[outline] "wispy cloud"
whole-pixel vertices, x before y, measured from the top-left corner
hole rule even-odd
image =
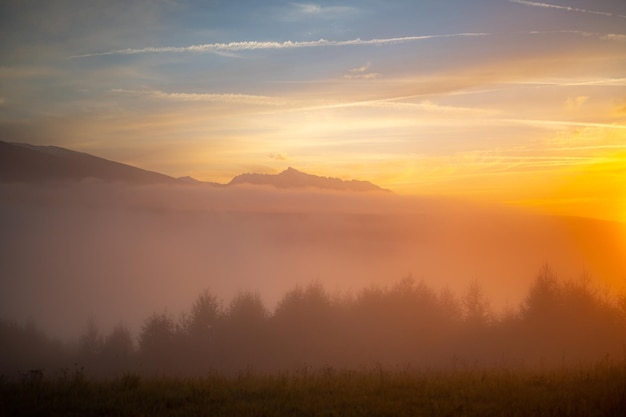
[[[626,35],[622,34],[608,34],[604,36],[603,39],[614,41],[622,42],[626,42]]]
[[[282,153],[271,153],[267,155],[269,156],[268,157],[274,160],[283,161],[288,161],[289,159],[287,155]]]
[[[369,72],[370,65],[372,64],[368,63],[360,67],[353,68],[349,70],[348,74],[344,75],[344,78],[349,79],[373,79],[378,78],[380,74],[373,72]]]
[[[310,16],[323,17],[332,17],[356,12],[356,8],[345,6],[322,6],[318,4],[308,3],[291,3],[292,11],[298,15],[306,17]]]
[[[523,0],[508,0],[509,2],[514,3],[535,7],[547,8],[563,10],[571,12],[575,12],[592,14],[605,16],[614,17],[626,18],[626,15],[623,15],[600,11],[591,10],[574,7],[557,5],[546,3],[538,2]]]
[[[282,42],[268,41],[250,41],[223,43],[200,44],[194,45],[176,47],[172,46],[139,48],[137,49],[131,48],[115,50],[104,52],[84,54],[72,56],[71,58],[82,58],[94,56],[115,55],[128,55],[152,53],[223,53],[262,50],[274,50],[308,48],[325,47],[359,46],[376,45],[386,45],[442,38],[474,37],[487,36],[490,34],[484,33],[455,33],[453,34],[427,35],[389,38],[380,38],[365,40],[359,38],[340,41],[321,39],[314,41],[286,41]]]
[[[598,150],[602,151],[607,150],[622,150],[626,151],[626,144],[611,144],[589,145],[576,145],[578,144],[565,147],[551,147],[549,148],[545,147],[541,149],[544,152],[550,151],[553,152],[570,151],[568,152],[577,151]],[[593,156],[593,158],[597,158],[597,156]]]
[[[478,115],[479,114],[485,115],[494,114],[495,111],[486,109],[455,106],[443,105],[427,100],[423,100],[417,103],[398,101],[404,99],[402,96],[398,98],[394,98],[364,102],[353,103],[352,106],[375,107],[393,109],[437,113],[444,113],[449,114],[454,113],[459,115],[464,114]]]
[[[210,93],[170,93],[157,90],[138,90],[114,89],[112,92],[125,95],[140,96],[161,100],[166,100],[186,102],[213,102],[271,106],[279,106],[287,104],[287,100],[279,97],[256,95],[225,93],[220,94]]]
[[[530,119],[494,119],[494,120],[508,123],[519,124],[550,128],[573,127],[587,127],[613,129],[626,129],[626,125],[622,124],[601,123],[578,121],[550,120]]]
[[[550,79],[538,81],[521,81],[513,83],[513,84],[537,86],[626,86],[626,78],[594,78],[592,79],[580,79],[568,80]]]
[[[590,96],[576,96],[574,97],[568,97],[564,105],[566,110],[568,111],[575,112],[580,110],[584,104],[588,101],[589,97]]]
[[[476,114],[491,115],[495,114],[494,110],[444,105],[439,104],[429,100],[423,100],[419,102],[411,102],[403,101],[414,97],[393,97],[380,99],[347,101],[331,103],[314,103],[272,96],[226,93],[194,93],[166,92],[158,90],[145,90],[113,89],[112,93],[163,101],[199,103],[198,102],[231,104],[240,104],[273,107],[277,108],[284,107],[279,111],[296,111],[327,110],[345,108],[367,107],[403,111],[414,111],[436,113]]]
[[[573,30],[549,30],[547,31],[539,31],[521,32],[531,35],[539,35],[562,34],[566,34],[577,35],[585,37],[594,37],[606,41],[622,42],[626,42],[626,34],[608,33],[596,33],[587,31]],[[615,15],[621,17],[626,17],[621,15]]]

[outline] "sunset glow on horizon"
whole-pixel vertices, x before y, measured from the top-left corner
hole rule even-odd
[[[174,0],[144,0],[101,2],[9,1],[0,6],[0,140],[65,147],[170,175],[224,183],[242,172],[277,173],[290,166],[315,175],[367,180],[400,194],[449,196],[516,205],[550,213],[626,222],[626,3],[619,1],[554,0],[547,2],[507,0],[387,2],[381,1],[310,2],[209,2]]]

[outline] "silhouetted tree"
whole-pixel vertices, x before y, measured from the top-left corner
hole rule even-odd
[[[103,344],[103,337],[94,319],[90,318],[87,322],[85,329],[79,339],[79,354],[77,364],[86,369],[90,373],[98,373],[100,366],[100,356]]]
[[[616,297],[616,305],[620,312],[622,317],[626,320],[626,290],[621,290],[619,294]]]
[[[456,323],[460,322],[463,316],[463,311],[461,303],[457,296],[447,287],[444,287],[440,292],[438,296],[439,304],[445,315],[448,319],[450,323]]]
[[[173,319],[170,314],[164,312],[162,313],[155,313],[148,318],[144,323],[139,338],[139,351],[147,365],[149,370],[173,370],[175,367],[176,356],[175,345],[175,324]]]
[[[451,311],[460,308],[455,298],[449,291],[444,293],[446,303],[442,302],[436,292],[422,281],[417,282],[409,275],[387,289],[375,286],[364,288],[352,302],[351,315],[348,321],[349,327],[345,329],[345,345],[351,348],[350,357],[357,365],[370,365],[377,363],[389,365],[439,361],[443,357],[449,356],[442,347],[443,343],[451,338],[458,319],[453,317]]]
[[[80,338],[79,345],[80,351],[83,356],[88,357],[93,357],[99,354],[102,348],[103,338],[100,332],[94,319],[90,318],[87,322],[85,329],[83,333]]]
[[[463,308],[463,314],[465,323],[472,328],[477,328],[484,327],[490,323],[492,319],[492,314],[490,308],[489,301],[485,295],[478,281],[479,280],[474,280],[469,286],[462,300]]]
[[[467,363],[477,363],[486,364],[492,361],[492,353],[490,348],[494,341],[494,318],[490,309],[489,301],[485,295],[482,288],[477,280],[472,280],[461,300],[463,311],[463,319],[455,349],[455,355],[463,360]]]
[[[259,293],[255,292],[240,292],[231,302],[226,317],[227,320],[230,325],[239,327],[243,329],[247,328],[249,329],[261,327],[270,314],[265,307]]]
[[[13,377],[34,369],[38,369],[45,373],[69,365],[72,359],[67,349],[59,342],[50,338],[30,319],[24,325],[0,319],[0,375]]]
[[[228,361],[222,361],[222,365],[230,370],[242,369],[246,367],[263,365],[267,356],[268,335],[267,322],[269,314],[263,303],[259,294],[251,292],[241,292],[231,301],[220,330],[221,350]]]
[[[561,283],[547,264],[542,268],[521,307],[522,325],[516,336],[520,342],[525,356],[541,357],[544,361],[564,365],[566,361],[577,361],[583,358],[599,357],[606,354],[618,355],[626,337],[623,316],[620,315],[618,305],[611,302],[609,297],[600,293],[588,274],[584,273],[576,280],[572,280]]]
[[[89,320],[76,349],[69,350],[48,338],[33,324],[21,326],[0,320],[0,373],[26,371],[39,368],[58,369],[76,363],[89,373],[106,376],[137,369],[159,373],[205,374],[209,370],[235,372],[248,368],[265,371],[306,366],[394,366],[408,364],[432,366],[456,364],[475,366],[514,365],[524,359],[529,366],[540,364],[550,366],[608,357],[623,359],[623,347],[626,343],[626,294],[614,298],[600,292],[586,273],[578,280],[560,283],[547,264],[539,272],[519,310],[496,316],[491,312],[488,300],[478,282],[474,280],[460,298],[447,289],[436,292],[424,283],[408,277],[389,287],[369,287],[352,296],[340,298],[331,296],[319,283],[293,289],[285,294],[271,315],[258,293],[241,292],[223,309],[221,300],[207,291],[202,292],[185,315],[177,323],[169,313],[155,313],[146,319],[141,329],[136,352],[130,331],[120,324],[104,337],[93,320]]]
[[[213,332],[223,313],[222,304],[218,298],[205,289],[196,299],[186,320],[183,320],[183,331],[187,332],[193,338],[198,342],[205,343],[209,341]]]
[[[194,302],[188,315],[181,315],[177,331],[180,337],[178,349],[178,353],[185,368],[191,371],[199,373],[206,372],[218,361],[216,348],[219,326],[224,314],[221,301],[207,290],[203,290],[199,295]]]
[[[562,333],[563,339],[570,342],[565,352],[577,356],[599,356],[603,354],[617,353],[615,348],[624,343],[619,337],[623,336],[626,329],[622,318],[616,305],[612,305],[608,296],[601,293],[598,286],[594,284],[590,275],[585,272],[577,279],[566,282],[562,287]],[[603,346],[600,351],[597,346]]]
[[[101,362],[108,374],[119,374],[129,370],[133,366],[134,352],[134,345],[132,336],[129,330],[124,326],[119,323],[104,339],[101,349]]]
[[[379,350],[383,351],[387,361],[398,363],[410,363],[417,359],[431,356],[433,347],[439,338],[441,327],[445,325],[435,292],[422,281],[416,283],[412,277],[408,276],[401,280],[384,293],[383,300],[383,307],[380,313],[382,320],[378,323],[381,340],[386,341]]]
[[[542,267],[529,291],[529,292],[522,305],[521,312],[526,319],[532,321],[543,321],[555,315],[560,308],[562,292],[557,276],[547,264]]]
[[[593,284],[591,276],[586,272],[585,272],[576,280],[572,280],[565,283],[562,288],[564,309],[579,312],[586,315],[593,315],[597,313],[597,309],[602,308],[605,303],[600,297],[600,293],[598,287]]]
[[[305,332],[309,334],[323,333],[325,327],[328,323],[328,319],[332,308],[332,304],[330,296],[320,283],[313,283],[304,288],[298,287],[287,292],[279,302],[275,310],[274,317],[278,322],[282,322],[284,325],[291,326],[293,331],[298,332]]]
[[[331,298],[324,288],[318,283],[313,283],[304,288],[298,287],[287,292],[277,305],[271,322],[273,326],[275,351],[278,355],[277,360],[290,366],[302,366],[306,364],[312,365],[316,362],[325,363],[330,350],[330,346],[333,342],[331,329],[333,325],[332,304]]]

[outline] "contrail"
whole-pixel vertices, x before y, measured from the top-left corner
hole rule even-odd
[[[266,41],[252,41],[221,43],[214,43],[175,47],[174,46],[119,49],[105,52],[85,54],[72,56],[71,58],[80,58],[96,56],[113,55],[128,55],[152,53],[220,53],[235,52],[257,50],[271,50],[325,47],[358,46],[363,45],[385,45],[440,38],[467,37],[474,37],[487,36],[490,34],[484,33],[458,33],[454,34],[430,35],[363,40],[359,38],[350,40],[337,41],[322,39],[315,41],[286,41],[282,42]]]
[[[230,93],[170,93],[158,90],[142,90],[112,89],[112,93],[123,94],[133,96],[139,96],[150,97],[156,99],[180,101],[181,102],[215,102],[241,104],[247,104],[273,106],[279,106],[288,104],[288,100],[278,97]]]
[[[523,0],[508,0],[509,2],[514,3],[535,7],[549,8],[556,9],[564,10],[572,12],[576,12],[592,14],[605,16],[614,17],[626,18],[626,15],[623,15],[606,12],[598,11],[591,10],[573,7],[556,5],[552,4],[531,1]]]

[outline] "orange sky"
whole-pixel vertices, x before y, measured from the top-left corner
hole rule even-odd
[[[459,196],[516,204],[562,214],[626,221],[626,3],[619,1],[521,1],[383,2],[303,3],[278,1],[219,4],[180,0],[113,1],[98,7],[73,0],[35,7],[28,1],[4,5],[0,48],[0,133],[3,140],[64,146],[174,176],[190,175],[202,180],[226,182],[241,172],[278,173],[289,166],[318,175],[369,180],[399,193]]]

